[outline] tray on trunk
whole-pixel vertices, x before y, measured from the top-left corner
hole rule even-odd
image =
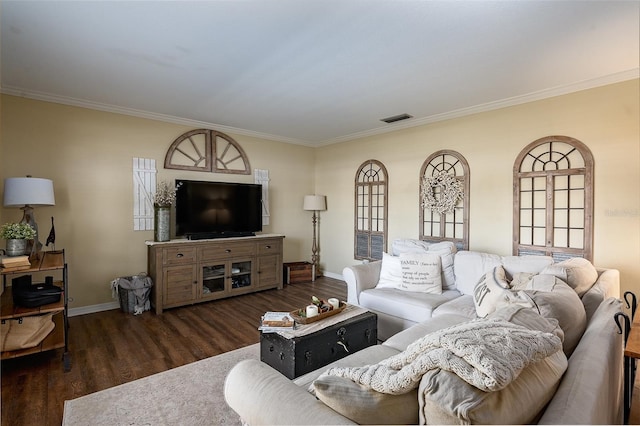
[[[305,316],[300,316],[298,312],[306,310],[304,308],[300,309],[290,312],[291,315],[296,322],[302,324],[307,324],[315,322],[329,317],[337,314],[343,311],[347,307],[347,303],[340,301],[339,307],[326,312],[320,313],[314,317],[308,318]]]

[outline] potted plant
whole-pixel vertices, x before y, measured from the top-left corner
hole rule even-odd
[[[28,240],[35,238],[36,232],[32,226],[26,223],[4,223],[0,229],[0,238],[6,239],[6,252],[8,256],[16,256],[23,255],[26,249]]]

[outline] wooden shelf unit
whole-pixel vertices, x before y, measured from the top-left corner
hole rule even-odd
[[[37,346],[30,348],[12,351],[2,351],[1,360],[18,357],[60,348],[64,348],[63,359],[64,371],[70,371],[70,355],[68,351],[68,276],[64,250],[41,252],[40,257],[32,260],[30,268],[16,271],[0,271],[3,278],[3,292],[0,298],[0,320],[7,320],[52,313],[55,327],[51,333]],[[60,271],[63,277],[55,283],[64,290],[59,302],[31,308],[14,305],[12,287],[7,287],[7,280],[10,276],[30,274],[49,271]]]
[[[147,242],[148,250],[148,273],[154,283],[151,294],[151,302],[157,314],[161,314],[164,309],[213,300],[274,288],[282,288],[283,235],[265,234],[260,236],[199,240],[174,240],[167,242]]]

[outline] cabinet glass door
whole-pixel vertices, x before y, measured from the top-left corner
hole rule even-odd
[[[237,262],[232,262],[231,267],[231,288],[236,289],[243,288],[251,286],[251,261],[241,261]]]
[[[208,295],[225,291],[225,264],[221,264],[217,265],[211,265],[202,267],[202,295],[203,297]]]

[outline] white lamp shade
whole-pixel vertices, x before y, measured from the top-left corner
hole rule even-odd
[[[322,195],[305,195],[304,199],[303,208],[304,210],[315,211],[322,211],[326,210],[326,196]]]
[[[36,206],[48,206],[55,205],[54,193],[52,180],[40,178],[26,177],[18,178],[6,178],[4,182],[4,207],[21,207],[25,205]]]

